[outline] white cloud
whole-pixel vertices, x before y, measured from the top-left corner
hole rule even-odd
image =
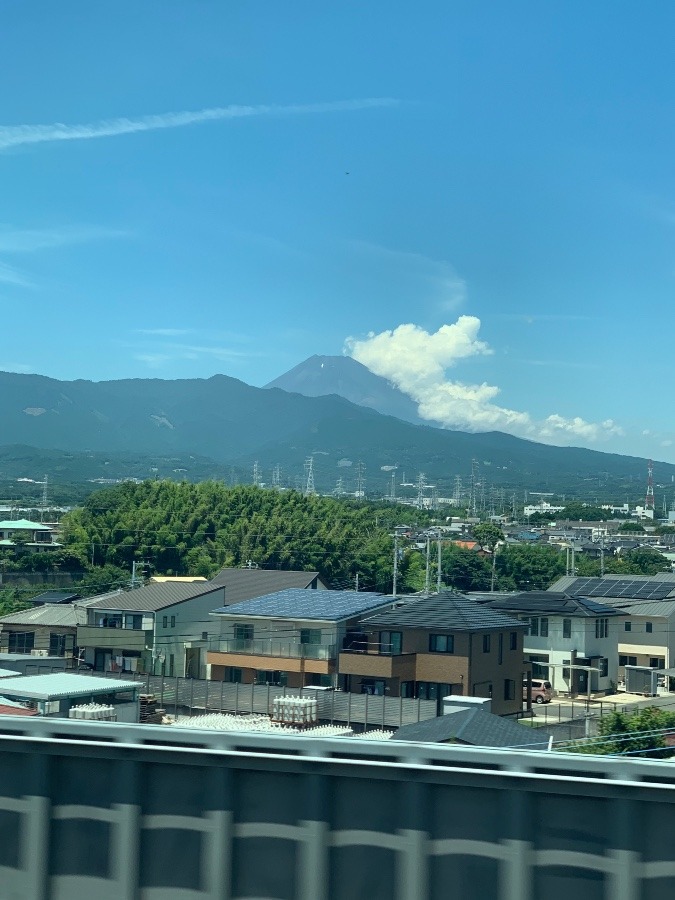
[[[28,278],[16,268],[8,265],[0,261],[0,283],[20,287],[31,287],[32,285]]]
[[[460,316],[455,323],[444,325],[432,334],[413,324],[405,324],[378,334],[371,333],[364,339],[346,338],[344,351],[376,374],[387,379],[417,403],[420,417],[440,426],[475,431],[501,430],[528,438],[566,444],[577,440],[595,442],[622,435],[623,431],[611,418],[599,423],[588,422],[579,417],[567,418],[554,412],[541,422],[533,419],[529,413],[503,407],[494,402],[500,393],[500,388],[486,383],[470,384],[447,378],[446,372],[463,360],[493,353],[487,343],[479,339],[480,319],[472,316]]]
[[[391,98],[366,98],[342,101],[308,104],[282,105],[257,105],[217,107],[193,111],[184,111],[150,115],[134,118],[118,118],[84,124],[68,125],[60,123],[30,125],[0,126],[0,150],[23,145],[60,141],[85,140],[180,127],[213,121],[251,117],[300,115],[355,111],[396,105],[397,101]]]
[[[156,328],[152,329],[137,329],[136,333],[147,335],[163,337],[177,337],[184,336],[191,333],[189,329],[167,328]]]

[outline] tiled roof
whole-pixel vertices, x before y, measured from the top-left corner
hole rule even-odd
[[[228,606],[288,589],[311,589],[313,584],[319,585],[320,580],[318,571],[292,571],[238,568],[224,568],[211,580],[211,584],[225,587],[225,605]]]
[[[463,595],[444,592],[433,596],[401,598],[395,608],[372,615],[363,623],[369,625],[442,629],[462,632],[497,630],[528,627],[524,623],[514,618],[492,610]]]
[[[339,621],[365,613],[386,605],[391,605],[392,598],[381,594],[351,591],[316,591],[296,588],[281,591],[215,610],[217,615],[276,618],[300,620]]]
[[[605,617],[625,614],[611,606],[583,597],[572,597],[562,593],[555,593],[548,591],[525,591],[518,594],[496,599],[487,599],[483,602],[492,609],[510,612],[525,613],[537,615],[558,615],[568,617]]]
[[[633,615],[651,617],[664,617],[669,618],[675,614],[675,600],[664,600],[648,602],[636,600],[616,600],[613,605],[627,615]]]
[[[170,582],[168,583],[151,583],[127,592],[114,592],[98,597],[90,598],[86,601],[86,605],[93,608],[120,611],[141,611],[155,612],[193,598],[214,593],[214,608],[222,602],[223,587],[207,582],[200,582],[180,583]]]
[[[533,750],[537,745],[546,750],[549,736],[542,730],[535,730],[515,723],[485,710],[466,707],[458,707],[453,712],[431,719],[401,727],[394,735],[393,740],[421,742],[440,742],[455,741],[476,746],[493,747],[527,747]]]

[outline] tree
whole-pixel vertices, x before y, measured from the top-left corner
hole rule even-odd
[[[638,522],[627,521],[622,523],[619,527],[618,531],[621,533],[645,533],[645,529]]]
[[[487,523],[477,525],[473,529],[473,536],[483,549],[487,551],[491,554],[491,575],[490,590],[494,592],[495,584],[496,562],[497,550],[498,544],[504,541],[504,535],[501,529],[493,524]]]
[[[614,712],[602,718],[599,724],[599,738],[580,742],[567,749],[573,752],[588,754],[646,756],[650,758],[662,758],[671,756],[673,751],[666,747],[665,732],[675,729],[675,713],[654,707],[649,707],[630,713]]]

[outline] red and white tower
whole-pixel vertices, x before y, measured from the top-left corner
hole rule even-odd
[[[653,462],[650,458],[648,462],[648,479],[646,496],[645,501],[645,512],[650,510],[653,512],[655,507],[655,503],[653,481]]]

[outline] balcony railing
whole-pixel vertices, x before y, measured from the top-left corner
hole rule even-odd
[[[220,639],[211,642],[209,647],[210,651],[225,653],[239,653],[254,655],[288,658],[300,658],[322,660],[333,659],[336,655],[336,644],[317,644],[272,640]]]

